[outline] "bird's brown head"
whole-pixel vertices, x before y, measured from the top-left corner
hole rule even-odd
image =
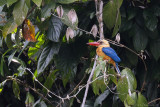
[[[103,39],[104,40],[99,40],[96,42],[91,42],[86,44],[93,46],[98,46],[96,47],[100,46],[105,47],[110,47],[109,42],[108,41]]]

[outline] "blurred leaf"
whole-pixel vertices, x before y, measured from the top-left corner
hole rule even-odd
[[[149,8],[145,10],[144,9],[143,16],[145,20],[145,24],[147,28],[151,31],[154,31],[157,27],[158,20],[156,16],[154,16],[154,14],[153,9]]]
[[[127,9],[128,16],[128,20],[130,20],[134,18],[136,16],[137,12],[135,8],[133,8],[129,7],[131,8]]]
[[[108,70],[109,72],[108,73],[109,77],[113,82],[114,83],[117,85],[118,80],[117,79],[117,74],[114,69],[110,69]]]
[[[116,18],[116,22],[113,30],[112,37],[116,36],[116,35],[119,30],[121,23],[121,14],[119,13]]]
[[[12,89],[13,87],[13,92],[16,98],[18,98],[20,101],[20,96],[19,96],[20,94],[20,90],[18,85],[16,81],[14,80],[13,79]]]
[[[27,93],[25,103],[26,107],[33,107],[34,101],[34,96],[28,92]]]
[[[127,99],[126,100],[129,106],[130,105],[134,105],[135,103],[134,99],[132,99],[132,97],[128,95],[127,94]]]
[[[125,76],[128,82],[128,89],[130,89],[132,93],[135,89],[136,91],[137,86],[137,82],[135,77],[131,70],[128,68],[126,68],[121,71],[121,75],[122,77]]]
[[[111,0],[104,6],[103,11],[103,18],[106,25],[108,29],[112,29],[114,27],[116,19],[117,13],[117,9],[115,0],[112,0],[111,2]]]
[[[104,101],[108,96],[110,92],[109,90],[105,90],[107,91],[103,91],[105,92],[101,94],[96,98],[94,105],[94,107],[99,107],[99,105],[102,105],[102,101]]]
[[[29,41],[25,41],[25,42],[22,49],[19,54],[18,57],[19,57],[28,45],[30,42]]]
[[[138,60],[138,56],[131,52],[127,50],[126,53],[127,58],[131,65],[135,66],[136,64],[137,66]]]
[[[102,77],[98,79],[92,83],[93,91],[96,96],[98,94],[99,96],[99,92],[101,89],[101,93],[102,91],[103,93],[106,88],[106,86],[104,82],[104,77]],[[99,62],[96,67],[93,75],[93,80],[94,80],[100,76],[102,76],[100,74],[105,71],[106,61],[102,61],[99,57]]]
[[[7,7],[11,6],[12,4],[18,1],[19,0],[7,0]],[[3,1],[4,0],[2,0],[2,1]]]
[[[0,83],[0,94],[2,92],[4,84],[8,81],[6,80],[4,80],[4,81]]]
[[[160,39],[156,40],[155,40],[151,42],[150,43],[150,49],[152,54],[156,60],[158,60],[160,56],[160,49],[159,51],[160,47]]]
[[[121,100],[121,101],[125,101],[125,100],[127,97],[129,87],[127,86],[129,86],[128,83],[127,78],[125,77],[123,77],[118,80],[117,91],[119,94],[118,95]]]
[[[5,0],[0,0],[0,6],[1,6],[7,3],[7,1]]]
[[[8,58],[8,67],[10,65],[11,61],[13,58],[16,52],[15,50],[13,53],[12,51],[12,53]]]
[[[133,42],[134,48],[138,51],[144,50],[146,47],[148,42],[148,38],[146,32],[138,26],[137,25],[133,26],[135,27],[134,31],[135,29],[134,33]]]
[[[59,70],[53,70],[55,71],[51,71],[46,80],[44,84],[45,87],[50,90],[55,80],[56,76],[55,73]],[[47,90],[43,88],[43,92],[46,94],[47,94]]]
[[[18,76],[23,76],[26,72],[26,67],[22,65],[20,66],[19,66],[17,70],[19,71],[18,74]]]
[[[106,25],[108,29],[112,29],[114,26],[115,24],[115,28],[113,32],[112,37],[116,35],[115,32],[116,34],[117,30],[121,23],[121,17],[119,12],[119,15],[117,15],[120,7],[123,1],[124,0],[111,0],[104,6],[103,13],[103,18]],[[117,19],[117,24],[116,22]]]
[[[51,16],[51,10],[54,10],[55,8],[55,2],[52,0],[50,2],[43,7],[41,13],[41,17],[46,19],[47,18]]]
[[[39,8],[41,6],[42,0],[32,0]]]
[[[48,31],[47,35],[48,39],[55,42],[59,42],[59,40],[62,28],[63,25],[60,19],[56,17],[51,17],[51,21]]]
[[[139,106],[148,107],[148,103],[145,97],[140,93],[138,93],[138,97],[136,107],[141,107]]]
[[[19,0],[19,2],[17,2],[14,8],[13,12],[14,20],[18,26],[19,25],[22,24],[22,23],[25,19],[27,15],[29,7],[27,5],[25,0]]]
[[[17,25],[14,21],[13,18],[9,18],[11,19],[8,19],[7,23],[4,25],[2,33],[4,38],[9,34],[13,32],[17,27]]]
[[[56,0],[58,3],[65,4],[73,3],[74,2],[79,0]]]
[[[35,35],[35,29],[33,25],[30,21],[31,20],[25,19],[22,25],[22,32],[23,36],[25,39],[25,40],[33,42],[36,42]]]
[[[11,35],[8,35],[5,39],[6,44],[8,48],[13,49],[13,46],[14,44],[11,38]]]
[[[39,74],[45,70],[45,69],[53,58],[54,55],[57,54],[58,54],[60,46],[60,44],[56,43],[51,43],[53,44],[48,44],[43,50],[39,58],[37,68],[38,74]]]
[[[3,65],[4,61],[4,58],[1,58],[0,68],[0,72],[1,76],[4,76],[4,72],[3,69],[4,63]]]

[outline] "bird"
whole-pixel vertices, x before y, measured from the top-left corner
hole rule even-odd
[[[120,70],[118,66],[118,63],[122,61],[121,60],[113,48],[111,48],[109,42],[107,40],[103,39],[101,40],[100,40],[96,42],[91,42],[87,43],[88,45],[95,46],[97,47],[96,51],[97,55],[103,58],[103,60],[107,60],[108,63],[112,64],[115,68],[118,74],[120,74]]]

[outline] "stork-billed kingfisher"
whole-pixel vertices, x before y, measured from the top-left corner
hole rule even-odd
[[[113,65],[118,73],[120,74],[120,70],[119,69],[118,64],[121,60],[118,56],[114,49],[111,48],[110,45],[107,40],[100,40],[96,42],[91,42],[86,44],[98,47],[96,50],[97,55],[102,57],[104,59],[102,60],[107,60],[108,62],[109,63]]]

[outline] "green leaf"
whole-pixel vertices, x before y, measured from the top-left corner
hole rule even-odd
[[[0,72],[1,76],[4,76],[3,66],[5,65],[3,65],[4,61],[4,58],[1,58],[0,68]]]
[[[27,93],[25,103],[26,107],[31,106],[29,107],[33,107],[33,105],[35,101],[34,100],[34,96],[28,92]]]
[[[41,6],[42,0],[32,0],[39,8]]]
[[[7,1],[5,0],[0,0],[0,6],[1,6],[7,3]]]
[[[0,84],[0,94],[2,92],[4,84],[8,81],[6,80],[1,83]]]
[[[112,29],[114,27],[116,19],[117,13],[117,9],[115,0],[111,0],[104,6],[103,11],[103,18],[106,25],[108,29]]]
[[[145,97],[140,93],[138,93],[138,97],[136,107],[148,107],[148,103]]]
[[[136,64],[137,66],[138,60],[138,56],[131,52],[127,50],[126,53],[127,58],[131,65],[135,66]]]
[[[10,18],[4,26],[3,29],[2,33],[4,38],[9,34],[13,32],[17,27],[17,24],[14,22],[13,18]]]
[[[74,2],[79,0],[56,0],[58,3],[65,4],[73,3]]]
[[[149,8],[145,10],[144,9],[143,16],[145,20],[145,24],[147,28],[151,31],[154,31],[157,27],[158,20],[156,16],[155,16],[153,11],[154,9]]]
[[[135,77],[131,70],[128,68],[126,68],[122,70],[121,75],[122,77],[125,76],[127,80],[128,84],[128,90],[129,88],[131,92],[135,91],[137,87],[137,82]]]
[[[13,49],[14,42],[12,41],[11,36],[12,35],[8,35],[5,39],[5,41],[7,45],[8,48]]]
[[[117,79],[117,74],[114,69],[110,69],[108,70],[109,72],[108,73],[109,77],[113,82],[114,83],[117,85],[118,80]]]
[[[130,20],[134,18],[136,16],[137,12],[135,8],[130,8],[128,9],[127,10],[128,16],[128,20]]]
[[[18,1],[19,0],[7,0],[7,7],[11,6],[12,4]]]
[[[44,84],[44,85],[47,89],[51,89],[52,86],[55,80],[56,76],[55,73],[59,70],[53,70],[55,71],[51,71]],[[47,90],[43,88],[43,92],[46,94],[47,94]]]
[[[16,52],[15,50],[13,53],[12,51],[12,53],[8,58],[8,67],[10,65],[11,61],[13,58]]]
[[[160,47],[160,39],[156,40],[155,40],[150,43],[150,49],[152,54],[157,61],[158,61],[158,60],[160,57],[160,49],[159,51]]]
[[[103,93],[106,88],[106,86],[104,82],[104,77],[102,77],[98,79],[92,83],[93,91],[96,96],[98,94],[99,96],[99,92],[101,89],[101,93],[102,91]],[[105,71],[106,61],[102,61],[102,57],[101,60],[99,57],[99,62],[96,67],[93,75],[93,80],[94,80],[100,76],[101,76],[101,73]]]
[[[53,58],[54,55],[57,54],[58,54],[60,46],[60,44],[56,43],[51,43],[53,44],[48,44],[43,50],[39,58],[37,68],[38,75],[45,70],[45,69],[49,64]]]
[[[115,26],[112,36],[112,37],[116,35],[114,34],[116,34],[121,23],[121,17],[120,12],[117,11],[121,11],[119,9],[122,4],[123,0],[111,0],[104,6],[103,13],[103,18],[106,25],[108,29],[111,29]]]
[[[138,26],[136,25],[133,26],[135,27],[133,41],[134,48],[138,51],[144,50],[146,48],[148,41],[148,37],[145,31]]]
[[[117,91],[119,94],[118,95],[121,100],[121,101],[125,101],[126,97],[127,99],[128,90],[129,86],[128,88],[128,82],[126,77],[123,77],[118,80]]]
[[[116,35],[119,30],[121,23],[121,17],[120,13],[119,13],[116,18],[116,22],[113,30],[112,37],[116,36]]]
[[[20,91],[19,87],[16,81],[14,80],[13,79],[12,89],[13,87],[13,92],[16,98],[18,98],[20,101],[20,95],[19,97]]]
[[[49,40],[56,42],[59,42],[60,34],[61,34],[62,26],[63,25],[60,19],[56,17],[51,17],[50,27],[49,25],[49,27],[47,36]]]
[[[51,10],[54,10],[55,8],[55,2],[53,0],[51,1],[43,7],[41,13],[41,17],[46,19],[47,18],[51,16]]]
[[[127,99],[126,100],[129,106],[130,105],[134,105],[135,103],[134,99],[132,99],[132,97],[128,95],[127,94]]]
[[[103,104],[102,103],[108,96],[110,92],[109,90],[105,90],[107,91],[103,91],[105,92],[101,94],[96,98],[94,105],[94,107],[100,107],[98,106]]]
[[[28,12],[29,7],[27,5],[25,0],[19,0],[19,2],[17,2],[14,8],[13,12],[14,20],[19,27],[20,23],[21,25],[22,23],[26,17]]]

